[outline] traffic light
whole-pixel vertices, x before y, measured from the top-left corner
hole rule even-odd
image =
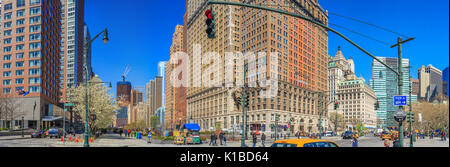
[[[95,114],[91,114],[90,117],[91,121],[95,121],[96,119],[96,115]]]
[[[276,114],[275,119],[275,121],[279,121],[280,119],[280,115]]]
[[[206,32],[208,36],[208,38],[215,38],[216,36],[215,20],[214,11],[213,13],[212,9],[207,9],[209,10],[206,10],[205,14],[207,18],[206,21],[207,28]]]
[[[379,109],[379,101],[378,101],[374,104],[375,110],[377,110]]]
[[[408,122],[415,122],[414,118],[415,119],[414,113],[410,112],[409,112],[407,116]]]
[[[337,101],[334,106],[334,110],[337,110],[339,107],[339,105]]]

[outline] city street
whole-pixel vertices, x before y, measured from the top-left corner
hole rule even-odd
[[[164,144],[154,144],[156,143],[160,143],[155,141],[149,145],[145,139],[134,139],[130,138],[122,137],[117,134],[106,134],[101,137],[92,143],[90,143],[90,147],[213,147],[206,143],[199,145],[186,145]],[[11,137],[0,137],[0,147],[83,147],[83,142],[81,141],[77,143],[75,142],[61,142],[60,139],[38,138],[33,139],[26,135],[25,138],[21,138],[21,136],[15,136]],[[440,138],[435,138],[432,140],[428,139],[419,139],[414,143],[414,147],[449,147],[449,141],[440,141]],[[383,147],[383,141],[378,137],[361,137],[359,141],[359,147]],[[351,140],[344,140],[339,137],[324,137],[325,140],[330,140],[335,142],[341,147],[351,147],[352,145]],[[218,140],[218,147],[240,147],[241,144],[240,141],[228,142],[226,146],[221,146]],[[409,139],[405,139],[404,143],[405,147],[409,147]],[[266,143],[266,147],[270,147],[273,141],[268,140]],[[250,140],[246,141],[247,146],[253,146]],[[258,140],[257,147],[261,147],[261,142]]]

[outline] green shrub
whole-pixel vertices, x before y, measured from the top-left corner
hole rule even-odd
[[[163,138],[164,141],[173,141],[174,139],[174,137],[172,136],[167,137]]]

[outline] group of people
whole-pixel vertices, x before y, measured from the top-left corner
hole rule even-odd
[[[211,140],[209,144],[210,145],[214,146],[218,146],[217,144],[217,140],[219,137],[220,142],[220,145],[222,145],[226,146],[226,142],[227,140],[226,136],[222,131],[219,135],[218,137],[217,134],[215,133],[211,134],[210,138]]]
[[[252,134],[252,139],[253,147],[256,147],[257,139],[257,134],[255,133]],[[265,147],[265,144],[266,136],[263,132],[261,135],[261,146],[264,147]]]

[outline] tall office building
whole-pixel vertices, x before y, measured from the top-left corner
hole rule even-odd
[[[92,50],[91,46],[87,46],[89,47],[84,47],[83,52],[83,61],[86,61],[87,69],[87,73],[85,72],[82,73],[83,79],[83,81],[85,77],[86,79],[86,74],[88,75],[87,78],[89,80],[95,75],[93,71],[92,64]],[[84,25],[84,43],[82,44],[86,45],[91,39],[91,38],[88,26],[85,23]]]
[[[117,103],[119,107],[119,109],[116,113],[116,127],[122,127],[126,125],[128,125],[129,121],[128,120],[129,115],[128,113],[130,104],[132,104],[132,97],[131,90],[132,92],[132,87],[131,83],[124,80],[117,83],[117,91],[116,95]]]
[[[334,57],[330,57],[328,69],[328,100],[330,105],[328,106],[328,110],[334,110],[334,105],[336,101],[336,95],[338,88],[339,83],[344,81],[346,80],[346,76],[354,74],[354,64],[352,59],[351,58],[347,60],[344,56],[341,50],[340,45],[337,52]],[[337,111],[342,114],[342,110]]]
[[[393,113],[398,110],[398,106],[394,106],[394,96],[398,96],[398,79],[396,74],[374,59],[372,66],[372,79],[370,83],[371,88],[375,91],[376,97],[380,104],[380,107],[377,111],[377,123],[379,128],[386,128],[390,127],[397,126],[397,124],[393,118]],[[409,59],[403,59],[402,63],[403,71],[403,77],[402,95],[406,97],[409,93],[410,76],[409,71]],[[398,58],[380,57],[377,58],[381,60],[394,69],[398,68]]]
[[[184,106],[184,110],[180,110],[182,105],[186,105],[186,99],[184,95],[184,104],[182,99],[180,99],[182,91],[186,92],[186,89],[182,87],[174,87],[171,82],[176,78],[171,78],[172,73],[174,69],[178,67],[179,61],[172,65],[171,61],[175,53],[184,51],[184,41],[183,39],[185,35],[184,30],[184,26],[177,25],[174,33],[172,39],[172,44],[170,50],[170,58],[167,64],[167,68],[165,82],[165,129],[172,130],[176,130],[176,126],[180,121],[185,122],[186,116],[186,111]],[[179,76],[174,76],[177,77]]]
[[[188,118],[192,117],[195,123],[199,123],[203,130],[208,131],[218,128],[233,130],[239,130],[242,124],[242,112],[234,104],[232,93],[240,87],[232,86],[228,89],[224,87],[211,87],[207,85],[219,85],[223,83],[227,86],[232,85],[242,85],[244,79],[250,81],[258,81],[264,78],[278,78],[278,91],[276,97],[270,99],[262,98],[257,91],[250,91],[250,103],[246,118],[247,130],[256,130],[270,133],[275,131],[275,114],[281,115],[279,124],[284,133],[296,131],[318,132],[319,114],[319,102],[322,106],[322,110],[326,110],[328,83],[328,32],[321,28],[309,22],[288,16],[260,10],[222,5],[214,5],[212,9],[214,10],[216,19],[216,39],[207,39],[204,12],[209,8],[204,1],[190,0],[188,4],[188,21],[187,26],[188,39],[187,52],[190,57],[190,71],[188,95]],[[317,1],[300,1],[283,0],[279,1],[271,1],[274,7],[315,19],[327,25],[328,15],[320,6]],[[243,76],[243,62],[237,61],[250,52],[257,54],[255,59],[266,63],[267,67],[265,72]],[[219,53],[222,66],[216,66],[209,64],[200,64],[208,57],[194,54],[199,52],[203,54],[210,52]],[[273,57],[259,57],[258,52],[264,52],[269,55],[273,52],[278,52],[278,60]],[[234,75],[225,77],[225,72],[217,74],[231,66]],[[225,58],[225,52],[240,53],[234,55],[236,60]],[[264,3],[260,0],[241,0],[240,2],[255,4]],[[320,98],[318,94],[313,95],[312,91],[322,91],[325,95]],[[215,81],[204,81],[209,78],[201,77],[212,73],[211,78]],[[327,112],[323,112],[322,121],[326,121]],[[244,62],[250,64],[256,62]]]
[[[61,6],[61,25],[62,29],[61,36],[61,56],[60,63],[61,61],[60,70],[60,82],[61,94],[60,101],[64,103],[70,101],[70,95],[67,90],[75,87],[84,80],[83,76],[84,72],[84,56],[83,58],[84,50],[84,42],[85,36],[84,32],[85,28],[84,19],[84,0],[60,0],[62,5]]]
[[[426,66],[422,66],[419,70],[418,68],[419,88],[419,98],[430,102],[431,102],[440,98],[439,97],[443,95],[442,90],[442,71],[430,65]]]
[[[60,77],[61,28],[61,4],[60,0],[2,0],[2,17],[1,21],[2,29],[2,33],[0,37],[2,40],[0,56],[0,73],[2,76],[0,90],[0,97],[13,99],[20,104],[16,111],[16,116],[24,116],[24,123],[25,127],[34,128],[51,126],[57,120],[63,117],[55,117],[62,108],[55,106],[59,103]],[[18,94],[17,90],[29,91],[31,93],[25,97]],[[20,122],[16,121],[14,123],[18,126]],[[20,118],[13,118],[16,120]]]
[[[164,107],[162,104],[162,94],[163,90],[162,89],[163,85],[163,81],[162,77],[158,76],[156,76],[154,80],[150,80],[150,82],[146,84],[146,89],[145,87],[146,93],[146,106],[147,104],[146,110],[146,114],[148,126],[150,125],[150,123],[151,117],[155,115],[157,110],[162,107],[163,109]]]

